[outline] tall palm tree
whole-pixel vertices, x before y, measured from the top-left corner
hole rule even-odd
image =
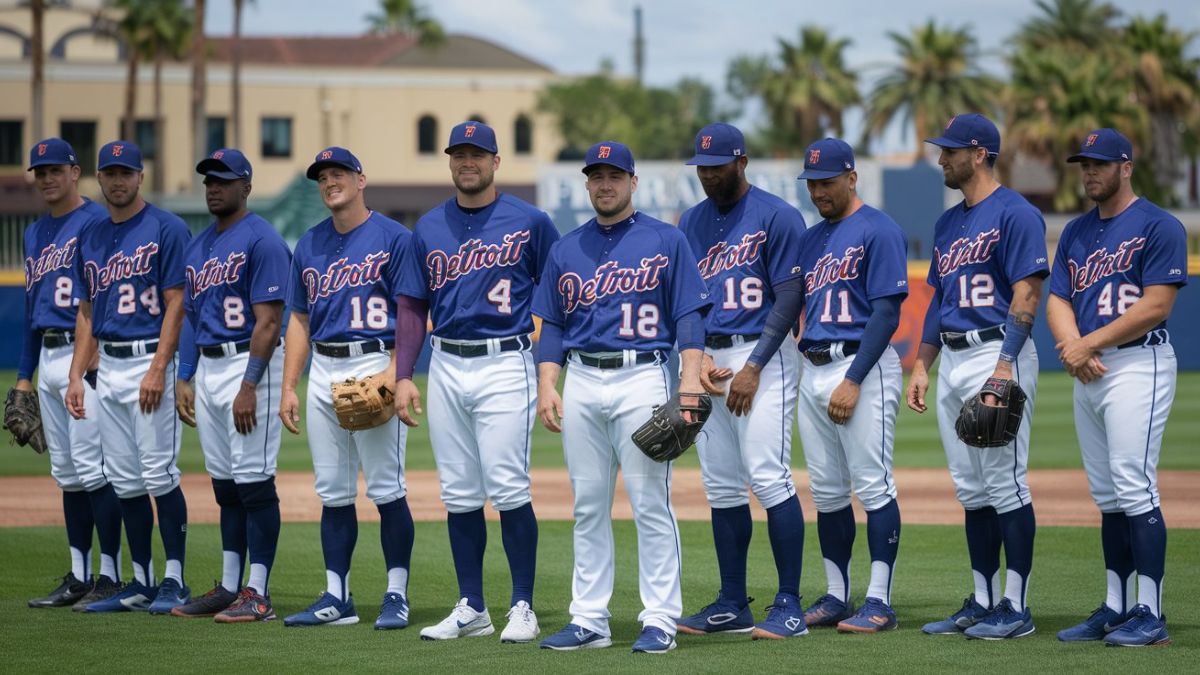
[[[1023,48],[1048,48],[1067,44],[1093,50],[1108,50],[1117,43],[1119,30],[1115,24],[1121,12],[1109,3],[1092,0],[1035,0],[1038,13],[1024,23],[1016,35],[1018,45]]]
[[[441,24],[428,13],[424,6],[412,0],[380,0],[380,11],[366,16],[372,31],[379,34],[403,34],[415,38],[421,46],[437,47],[445,42],[445,33]]]
[[[193,140],[193,159],[198,163],[207,155],[206,92],[206,68],[207,46],[204,28],[205,8],[206,0],[194,0],[190,58],[192,66],[190,103]]]
[[[924,138],[936,135],[944,122],[956,114],[971,111],[988,112],[995,106],[1000,86],[998,81],[984,72],[978,64],[980,53],[975,37],[968,27],[940,27],[931,19],[926,24],[916,27],[908,36],[893,31],[887,34],[899,53],[902,61],[880,79],[868,97],[864,146],[868,134],[882,132],[898,115],[907,124],[912,124],[916,154],[921,156]]]
[[[162,193],[165,186],[166,159],[168,152],[165,141],[165,128],[166,120],[163,114],[162,70],[166,59],[181,60],[185,57],[191,32],[192,18],[182,0],[163,0],[157,4],[154,14],[153,27],[150,50],[154,64],[153,79],[153,109],[156,157],[151,188],[155,193]]]
[[[35,142],[44,138],[44,94],[45,90],[44,79],[45,62],[44,57],[44,0],[30,0],[31,16],[31,124],[32,134]]]
[[[1189,115],[1200,106],[1200,60],[1189,55],[1191,42],[1197,33],[1187,33],[1169,28],[1165,14],[1153,18],[1135,17],[1125,29],[1124,43],[1132,53],[1133,82],[1137,100],[1147,110],[1149,127],[1145,149],[1152,172],[1153,198],[1172,200],[1171,188],[1181,177],[1180,169],[1186,150],[1183,129]]]

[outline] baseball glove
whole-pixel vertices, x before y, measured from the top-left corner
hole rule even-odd
[[[12,438],[21,446],[29,445],[39,454],[44,453],[47,447],[43,429],[38,398],[36,392],[21,391],[13,388],[8,393],[5,405],[4,416],[4,427],[12,433]]]
[[[633,441],[645,455],[657,462],[666,462],[678,457],[691,447],[712,410],[711,397],[706,393],[678,393],[662,405],[656,406],[649,420],[636,430],[631,437]],[[684,418],[684,412],[690,412],[691,422]]]
[[[1015,439],[1023,417],[1026,395],[1015,380],[989,378],[979,393],[965,402],[955,423],[955,427],[958,438],[968,445],[983,448],[1006,446]],[[995,405],[984,402],[988,394],[995,396],[999,400]]]
[[[342,382],[331,383],[334,410],[342,427],[352,431],[370,429],[384,424],[394,416],[394,375],[389,369],[374,375],[362,378],[349,378]]]

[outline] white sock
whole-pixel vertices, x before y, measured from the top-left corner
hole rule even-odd
[[[136,562],[132,563],[135,581],[145,586],[150,587],[154,585],[154,568],[152,559],[145,568],[144,568]]]
[[[388,578],[387,593],[397,593],[407,598],[408,571],[406,568],[398,567],[389,569],[387,573]]]
[[[267,582],[268,578],[268,571],[266,566],[260,563],[251,563],[249,579],[247,586],[255,590],[259,595],[268,596]]]
[[[180,560],[168,559],[165,564],[164,579],[173,579],[183,586],[182,571],[182,564]]]
[[[1000,593],[1000,588],[999,571],[993,574],[990,580],[978,571],[972,570],[973,577],[975,588],[974,595],[977,603],[987,609],[993,608]]]
[[[226,590],[233,593],[238,593],[241,578],[243,565],[241,556],[238,552],[232,551],[222,551],[223,558],[222,577],[221,585]]]
[[[1155,617],[1161,617],[1161,585],[1154,582],[1151,578],[1141,575],[1137,575],[1137,603],[1147,605]]]
[[[843,577],[841,570],[836,563],[828,559],[823,559],[827,578],[827,593],[847,603],[849,602],[849,579]]]
[[[107,577],[115,582],[119,582],[121,579],[119,569],[113,557],[106,554],[102,553],[100,557],[100,574]],[[117,558],[121,557],[119,548],[117,554]]]
[[[348,583],[349,573],[346,574],[344,578],[340,575],[330,570],[326,570],[327,580],[327,592],[345,602],[349,596]]]
[[[1008,599],[1017,612],[1024,612],[1028,587],[1028,578],[1022,576],[1013,570],[1009,569],[1006,574],[1006,588],[1004,597]]]
[[[74,547],[69,547],[69,551],[71,560],[71,572],[78,580],[85,581],[90,576],[87,563],[90,556],[86,553]]]
[[[882,561],[872,561],[871,565],[870,580],[866,596],[873,597],[881,599],[884,603],[890,606],[890,596],[892,576],[892,566]]]

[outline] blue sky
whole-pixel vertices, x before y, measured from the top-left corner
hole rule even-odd
[[[864,83],[895,61],[887,31],[903,32],[933,16],[942,24],[970,26],[988,56],[983,65],[992,71],[1002,72],[1001,50],[1023,22],[1037,10],[1032,0],[935,0],[814,2],[810,0],[744,0],[740,2],[708,0],[589,0],[582,2],[549,0],[428,0],[426,6],[448,31],[483,36],[539,61],[564,74],[592,73],[603,59],[609,59],[621,74],[632,74],[633,6],[642,5],[646,43],[646,82],[668,85],[686,76],[703,78],[723,94],[726,64],[737,55],[772,53],[779,37],[795,40],[801,24],[814,23],[853,41],[847,53],[850,66],[860,69]],[[277,35],[357,34],[366,30],[365,17],[379,5],[377,0],[250,0],[245,11],[243,30],[246,34]],[[1129,0],[1113,2],[1127,14],[1166,14],[1174,27],[1200,32],[1200,3],[1193,0]],[[228,34],[232,28],[232,2],[208,0],[207,30],[211,34]],[[878,142],[877,151],[890,152],[912,146],[899,129]],[[850,137],[858,137],[856,114],[848,119]],[[1200,38],[1192,43],[1200,51]]]

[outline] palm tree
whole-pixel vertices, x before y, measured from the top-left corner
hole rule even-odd
[[[970,111],[989,112],[995,105],[1000,85],[996,79],[984,73],[977,63],[980,55],[977,41],[968,27],[941,27],[931,20],[906,35],[891,32],[887,34],[897,48],[902,61],[881,78],[869,95],[863,146],[869,134],[882,132],[898,115],[914,129],[914,146],[918,157],[923,152],[923,139],[936,135],[944,122],[956,114]]]
[[[171,0],[157,3],[153,17],[153,27],[150,50],[154,64],[153,87],[153,109],[156,157],[151,189],[156,193],[162,193],[165,185],[166,159],[168,150],[165,143],[165,118],[163,114],[163,100],[162,73],[165,59],[180,60],[184,58],[191,31],[192,17],[181,0]]]
[[[207,154],[206,93],[206,65],[207,47],[204,29],[205,8],[206,0],[194,0],[190,58],[192,66],[191,115],[193,138],[193,159],[197,162],[202,161]]]
[[[1121,14],[1117,8],[1109,4],[1092,0],[1035,0],[1039,13],[1024,23],[1017,34],[1018,47],[1036,49],[1047,48],[1069,44],[1092,50],[1108,50],[1117,43],[1119,29],[1113,24]]]
[[[412,0],[380,0],[380,11],[366,17],[373,32],[380,34],[402,34],[415,38],[421,46],[437,47],[445,42],[445,33],[441,24],[429,14],[423,6]]]
[[[1119,63],[1095,53],[1064,47],[1053,47],[1036,50],[1022,49],[1012,58],[1012,78],[1008,96],[1009,140],[1026,153],[1046,160],[1056,179],[1054,206],[1056,210],[1066,211],[1078,208],[1081,202],[1078,177],[1072,172],[1068,172],[1064,159],[1077,149],[1081,140],[1092,129],[1107,127],[1128,130],[1136,147],[1143,139],[1139,133],[1145,122],[1145,111],[1127,96],[1132,84]]]
[[[1151,185],[1141,185],[1154,189],[1148,196],[1155,200],[1172,199],[1171,188],[1181,177],[1180,169],[1186,150],[1183,128],[1188,116],[1200,106],[1200,59],[1189,56],[1191,42],[1197,35],[1169,28],[1165,14],[1153,18],[1135,17],[1125,29],[1123,41],[1132,53],[1133,82],[1137,100],[1147,110],[1149,126],[1145,150],[1152,168]]]
[[[34,142],[44,139],[44,66],[44,0],[31,0],[30,4],[32,21],[31,26],[31,126]]]

